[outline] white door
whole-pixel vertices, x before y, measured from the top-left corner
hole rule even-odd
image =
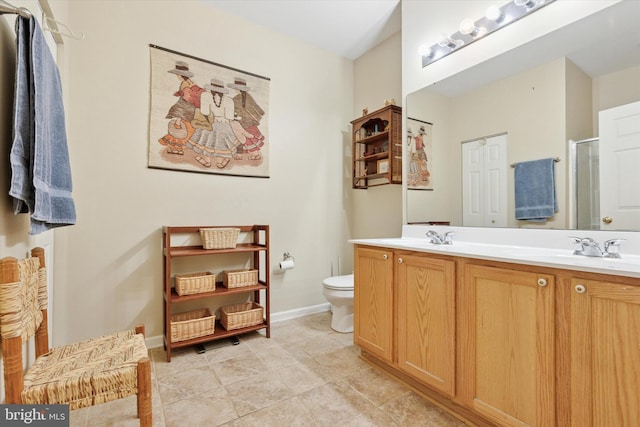
[[[463,226],[507,227],[507,135],[503,134],[463,143],[462,149],[463,197]]]
[[[462,146],[462,155],[463,163],[462,167],[463,185],[463,226],[484,226],[484,218],[484,149],[485,141],[482,139],[465,143]]]
[[[640,192],[637,187],[640,182],[640,101],[599,112],[600,154],[600,213],[602,230],[630,230],[637,229],[640,222]]]

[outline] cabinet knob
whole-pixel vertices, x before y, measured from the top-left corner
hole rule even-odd
[[[388,259],[388,255],[386,254],[384,254],[383,257],[384,260],[387,260]]]
[[[540,278],[537,280],[537,284],[542,287],[546,286],[548,283],[546,279],[544,278]]]
[[[575,286],[575,290],[576,292],[581,294],[585,292],[586,291],[586,287],[583,285],[581,284],[579,284]]]
[[[401,264],[403,263],[403,259],[402,258],[398,258],[398,263]]]
[[[602,218],[602,222],[606,224],[611,224],[613,222],[613,218],[608,216],[606,216]]]

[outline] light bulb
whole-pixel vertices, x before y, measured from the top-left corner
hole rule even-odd
[[[459,33],[467,35],[476,33],[480,30],[476,27],[474,21],[468,18],[463,20],[460,24],[459,29]]]
[[[503,19],[504,19],[504,16],[502,12],[499,7],[493,5],[486,9],[485,16],[486,18],[492,21],[499,22]]]
[[[433,54],[433,50],[428,46],[424,44],[418,47],[418,52],[420,56],[425,57],[431,57]]]
[[[459,28],[459,32],[464,35],[469,35],[474,38],[478,38],[483,36],[487,33],[487,29],[484,27],[477,27],[474,22],[470,19],[466,19],[461,22]]]

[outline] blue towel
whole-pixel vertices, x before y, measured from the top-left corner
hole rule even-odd
[[[37,234],[55,227],[76,224],[75,206],[71,194],[72,187],[60,77],[56,63],[45,41],[43,32],[35,18],[26,18],[19,16],[16,22],[17,58],[13,125],[14,131],[10,160],[12,171],[10,194],[14,199],[14,214],[31,212],[30,234]]]
[[[517,220],[526,220],[534,222],[544,222],[558,211],[555,187],[554,165],[555,161],[551,158],[518,163],[515,164],[515,215]]]

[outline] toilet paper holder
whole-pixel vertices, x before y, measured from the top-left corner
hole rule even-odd
[[[284,252],[283,256],[283,260],[281,261],[286,261],[290,260],[295,261],[295,257],[294,257],[288,252]]]
[[[283,255],[283,259],[282,260],[279,264],[281,270],[286,270],[294,268],[295,264],[295,259],[289,252],[285,252]]]

